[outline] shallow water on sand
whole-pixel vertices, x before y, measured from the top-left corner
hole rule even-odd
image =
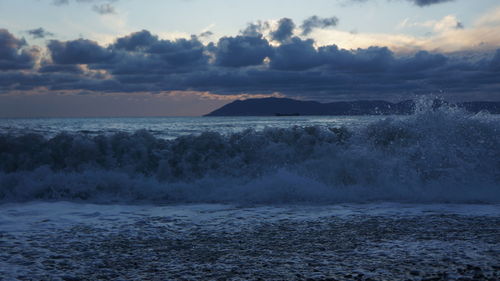
[[[479,280],[498,280],[500,253],[500,205],[402,204],[393,203],[343,204],[324,206],[289,205],[285,206],[241,206],[217,204],[161,206],[142,205],[99,205],[62,202],[52,203],[0,204],[0,275],[9,280],[84,280],[109,279],[113,280],[230,279],[301,280],[311,278],[318,280],[418,280],[429,278],[436,280],[454,280],[461,277]]]

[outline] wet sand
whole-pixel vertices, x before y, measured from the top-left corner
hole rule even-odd
[[[382,204],[310,207],[256,207],[240,208],[222,205],[154,206],[113,206],[81,205],[69,203],[39,203],[41,204],[1,206],[0,257],[0,279],[7,280],[257,280],[500,280],[500,206],[452,206],[386,205]]]

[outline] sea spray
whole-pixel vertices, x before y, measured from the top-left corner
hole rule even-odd
[[[500,124],[488,113],[471,114],[455,107],[444,105],[439,106],[425,100],[416,103],[415,115],[400,117],[389,117],[360,128],[310,126],[306,127],[272,128],[257,131],[250,129],[240,132],[228,134],[207,131],[197,135],[182,136],[172,140],[161,139],[144,130],[130,134],[122,132],[94,135],[61,133],[54,137],[47,138],[39,134],[12,135],[6,134],[0,135],[0,200],[4,202],[38,200],[67,200],[101,202],[173,202],[296,203],[366,202],[375,201],[419,202],[500,202]]]

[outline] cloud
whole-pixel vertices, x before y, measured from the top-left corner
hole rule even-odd
[[[483,52],[497,49],[500,45],[500,8],[489,12],[465,27],[455,15],[447,15],[440,19],[426,21],[424,22],[414,22],[407,18],[400,23],[397,28],[400,30],[408,28],[422,28],[430,30],[424,36],[417,36],[401,33],[368,33],[358,32],[354,34],[353,33],[336,29],[323,29],[315,30],[311,35],[318,46],[329,45],[334,43],[341,47],[346,49],[367,48],[370,46],[378,46],[383,45],[398,53],[412,53],[422,50],[427,50],[435,52],[443,52],[447,53],[469,51]]]
[[[22,57],[30,48],[24,40],[16,38],[5,29],[0,34],[0,65],[10,62],[10,68],[3,67],[0,73],[0,94],[45,89],[49,92],[91,92],[111,94],[116,93],[159,93],[167,91],[185,91],[208,92],[214,95],[229,96],[244,94],[249,95],[267,95],[278,93],[288,96],[322,100],[371,98],[376,99],[404,98],[415,93],[444,91],[455,96],[472,98],[478,93],[494,97],[500,89],[498,82],[498,72],[500,68],[500,50],[474,59],[432,51],[420,50],[411,54],[401,55],[384,46],[375,46],[351,49],[346,49],[333,44],[320,45],[313,39],[303,39],[288,32],[281,43],[271,44],[262,33],[221,37],[216,43],[203,44],[196,36],[186,39],[164,40],[146,30],[139,31],[118,38],[107,47],[90,40],[82,39],[67,41],[52,40],[48,42],[49,58],[43,60],[34,68],[34,56]],[[447,32],[465,32],[455,29]]]
[[[464,25],[453,15],[448,15],[437,21],[435,20],[428,21],[420,23],[413,23],[413,26],[421,26],[430,28],[434,29],[432,30],[438,33],[456,29],[464,29]]]
[[[198,37],[204,38],[205,37],[209,37],[213,35],[213,32],[209,30],[205,31],[199,34]]]
[[[27,44],[25,40],[16,38],[15,36],[5,29],[0,29],[0,71],[10,70],[27,69],[32,68],[35,62],[35,59],[37,55],[37,49],[32,49],[26,48]]]
[[[271,32],[271,38],[276,41],[280,42],[284,42],[288,40],[293,36],[293,32],[295,28],[295,24],[294,23],[291,19],[287,18],[283,18],[278,21],[278,25],[277,29]]]
[[[59,64],[44,63],[40,68],[38,71],[40,72],[38,73],[66,73],[79,74],[83,74],[84,72],[82,68],[78,65],[68,64],[63,65]]]
[[[485,14],[478,19],[475,24],[477,26],[492,26],[496,27],[500,25],[500,6],[499,6]]]
[[[52,0],[52,4],[58,6],[67,5],[71,2],[82,3],[93,3],[104,2],[108,2],[110,3],[118,1],[119,0]]]
[[[500,49],[498,49],[495,54],[495,55],[492,60],[491,59],[490,66],[491,70],[495,71],[500,72]]]
[[[442,54],[434,54],[427,51],[419,51],[412,57],[407,58],[399,60],[394,67],[395,67],[395,70],[402,72],[420,72],[428,70],[434,69],[445,66],[449,59],[449,58]]]
[[[305,70],[319,65],[322,63],[317,51],[314,47],[314,40],[302,40],[298,37],[294,37],[288,42],[277,47],[274,55],[269,66],[273,69],[280,70]]]
[[[50,32],[49,32],[44,29],[40,27],[40,28],[29,30],[26,32],[34,38],[37,39],[41,39],[43,38],[50,37],[54,36],[54,34]]]
[[[264,32],[266,30],[270,29],[270,25],[269,22],[265,21],[259,21],[255,23],[249,23],[245,29],[240,31],[240,33],[244,36],[250,36],[257,37],[261,36]]]
[[[99,5],[94,5],[92,6],[92,10],[102,15],[111,14],[115,14],[116,12],[115,8],[112,5],[108,4],[101,4]]]
[[[57,6],[61,6],[68,5],[72,2],[81,3],[96,3],[92,5],[92,11],[102,15],[111,14],[115,14],[116,10],[114,6],[109,3],[113,3],[119,0],[52,0],[52,4]],[[97,4],[100,3],[102,4]]]
[[[456,0],[405,0],[415,5],[420,7],[424,7],[447,2],[452,2]],[[364,3],[369,1],[371,0],[348,0],[347,4],[349,2],[354,3]],[[394,1],[392,0],[386,0],[389,1]]]
[[[254,65],[260,65],[266,57],[272,56],[273,52],[273,48],[270,46],[268,41],[260,36],[237,36],[235,37],[222,37],[218,42],[214,52],[216,58],[215,63],[221,66],[238,67]]]
[[[302,35],[307,35],[311,33],[315,28],[322,28],[333,27],[337,25],[338,23],[338,18],[336,17],[324,18],[320,18],[317,16],[312,16],[304,20],[304,21],[300,27],[301,27],[302,31]]]
[[[455,0],[408,0],[408,1],[412,2],[416,5],[421,7],[428,6],[432,5],[437,4],[454,1]]]
[[[141,31],[132,33],[132,34],[117,39],[115,43],[111,46],[112,48],[121,49],[129,51],[138,51],[142,49],[146,49],[150,47],[159,41],[158,37],[153,35],[147,30],[143,30]]]
[[[185,72],[205,65],[208,61],[208,57],[205,51],[205,47],[195,35],[189,39],[165,40],[160,40],[157,36],[152,35],[149,31],[143,30],[117,39],[114,44],[110,45],[108,49],[115,55],[116,60],[112,63],[106,66],[106,69],[116,74],[131,74],[147,72],[154,74],[177,72]]]
[[[65,5],[69,4],[69,0],[53,0],[52,2],[53,4],[58,6],[63,5]]]
[[[52,60],[57,64],[81,64],[104,63],[112,59],[114,54],[100,46],[94,41],[83,39],[63,42],[56,40],[51,40],[47,46],[51,54]]]

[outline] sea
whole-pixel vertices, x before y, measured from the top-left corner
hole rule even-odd
[[[136,118],[58,118],[0,119],[0,276],[0,280],[194,280],[205,279],[324,280],[330,278],[342,280],[389,280],[437,278],[441,280],[482,277],[494,280],[499,277],[500,245],[500,116],[482,112],[473,114],[451,106],[436,108],[421,103],[412,115],[400,116],[172,117]]]

